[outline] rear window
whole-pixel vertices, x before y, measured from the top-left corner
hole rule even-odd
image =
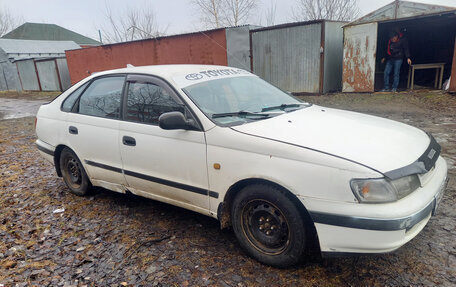
[[[65,99],[62,105],[62,111],[67,112],[71,112],[76,101],[87,86],[89,82],[88,82],[84,84],[77,89]]]

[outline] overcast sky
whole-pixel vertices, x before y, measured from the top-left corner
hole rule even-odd
[[[0,8],[8,8],[12,14],[23,18],[25,22],[50,23],[56,24],[92,38],[98,39],[98,29],[106,25],[105,10],[106,4],[110,6],[113,11],[121,11],[127,9],[127,7],[139,7],[149,4],[155,11],[160,27],[166,28],[166,34],[173,34],[194,31],[201,27],[200,21],[195,9],[191,4],[191,0],[95,0],[0,0]],[[291,22],[292,7],[294,6],[297,0],[260,0],[260,7],[256,10],[256,14],[251,17],[250,24],[261,24],[265,25],[264,15],[266,8],[272,2],[277,2],[276,20],[276,24]],[[359,0],[359,4],[362,15],[369,13],[393,1],[391,0]],[[414,2],[428,3],[449,6],[456,6],[456,0],[415,0]]]

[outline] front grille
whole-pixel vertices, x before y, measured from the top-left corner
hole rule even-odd
[[[437,160],[440,154],[441,150],[441,146],[439,145],[431,134],[429,134],[430,139],[430,143],[428,147],[424,153],[422,154],[418,160],[418,162],[422,162],[424,165],[426,170],[429,171],[434,167]]]

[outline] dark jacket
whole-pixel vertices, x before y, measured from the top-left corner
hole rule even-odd
[[[406,58],[410,58],[410,54],[409,49],[408,42],[406,38],[401,38],[396,42],[394,42],[390,41],[389,46],[388,53],[388,57],[391,59],[400,59],[404,58],[404,54]]]

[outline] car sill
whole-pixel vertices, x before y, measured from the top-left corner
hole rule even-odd
[[[85,163],[92,166],[108,170],[115,172],[122,173],[126,175],[157,183],[187,191],[203,195],[209,195],[210,197],[217,198],[219,197],[219,193],[205,189],[176,182],[154,177],[147,175],[111,166],[95,162],[89,160],[85,160]]]

